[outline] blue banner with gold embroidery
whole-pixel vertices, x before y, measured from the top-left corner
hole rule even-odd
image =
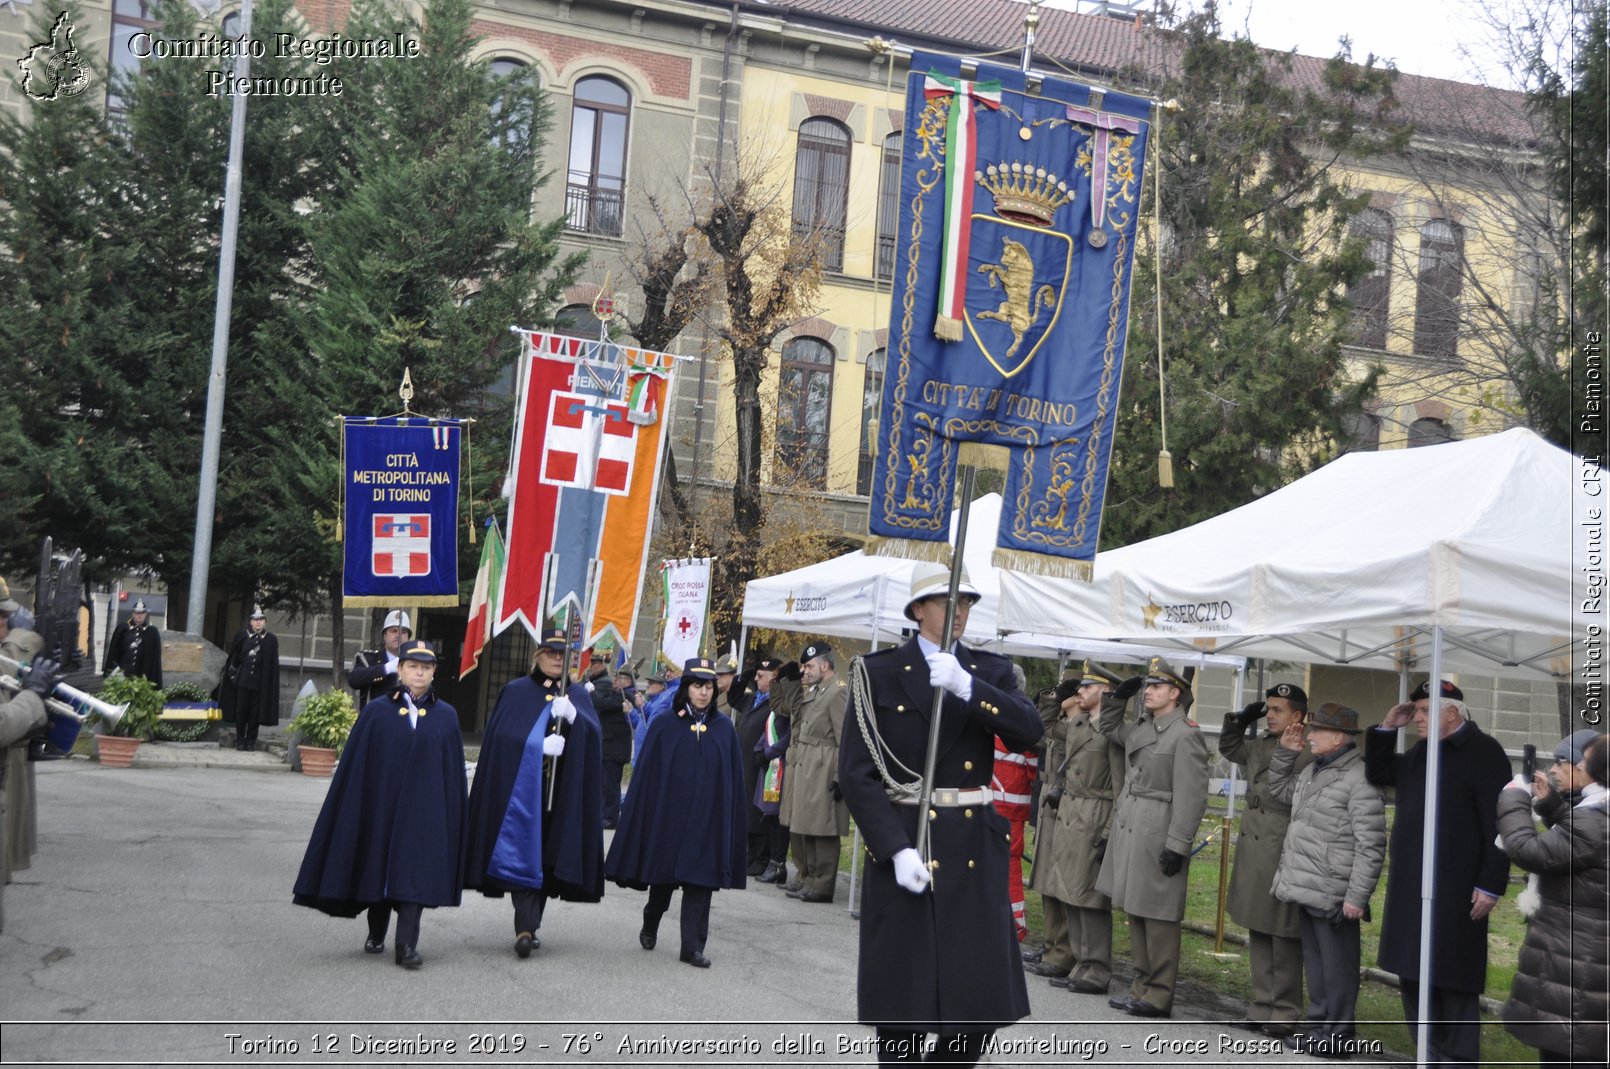
[[[1029,93],[1018,70],[984,66],[964,79],[956,58],[914,54],[907,95],[889,349],[874,465],[870,526],[874,553],[944,559],[956,468],[972,444],[1005,447],[1007,478],[995,560],[1004,566],[1058,574],[1088,574],[1097,543],[1123,364],[1138,208],[1151,101],[1048,78]]]
[[[346,607],[451,606],[459,605],[457,520],[462,420],[404,416],[388,417],[343,417],[344,523],[343,603]]]

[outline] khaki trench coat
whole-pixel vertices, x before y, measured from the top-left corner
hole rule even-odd
[[[1285,938],[1299,938],[1297,905],[1274,898],[1272,889],[1291,815],[1291,807],[1269,793],[1269,766],[1281,739],[1268,731],[1251,740],[1239,730],[1239,722],[1228,718],[1218,746],[1221,756],[1244,768],[1247,787],[1227,899],[1228,914],[1235,923],[1250,930]],[[1313,761],[1312,754],[1306,749],[1298,753],[1293,777]]]
[[[1125,769],[1123,747],[1097,730],[1089,715],[1079,712],[1072,718],[1057,721],[1048,732],[1036,845],[1032,889],[1075,907],[1109,910],[1109,899],[1095,888],[1100,866],[1095,847],[1097,840],[1109,837],[1117,795],[1122,786]],[[1059,807],[1051,808],[1045,800],[1060,782],[1064,789]]]
[[[1140,917],[1178,923],[1184,916],[1190,853],[1206,806],[1208,752],[1199,727],[1178,707],[1158,719],[1145,712],[1134,722],[1123,721],[1125,702],[1110,697],[1103,702],[1098,730],[1124,745],[1127,765],[1108,848],[1095,889],[1111,898],[1112,907]],[[1160,855],[1165,848],[1185,856],[1186,861],[1172,878],[1162,875]]]
[[[773,688],[773,703],[790,717],[791,728],[779,815],[780,823],[794,834],[814,836],[844,836],[849,832],[849,812],[843,801],[834,801],[832,789],[838,778],[839,750],[850,693],[847,681],[839,675],[813,687],[804,689],[798,681],[778,681]]]

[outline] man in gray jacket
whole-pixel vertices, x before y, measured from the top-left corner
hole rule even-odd
[[[1147,675],[1124,680],[1102,704],[1098,731],[1125,746],[1126,770],[1111,836],[1095,889],[1128,915],[1132,957],[1138,973],[1129,991],[1110,998],[1109,1005],[1138,1017],[1170,1017],[1180,955],[1181,926],[1186,904],[1188,865],[1195,835],[1206,807],[1208,751],[1197,724],[1186,717],[1191,685],[1161,658],[1152,658]],[[1144,685],[1143,710],[1133,723],[1124,723],[1125,704]]]
[[[1292,1050],[1324,1058],[1347,1058],[1351,1052],[1359,984],[1360,924],[1382,871],[1386,844],[1386,825],[1382,792],[1366,780],[1363,758],[1354,740],[1360,729],[1357,711],[1330,701],[1315,712],[1309,722],[1308,743],[1315,760],[1298,775],[1292,774],[1304,740],[1300,723],[1286,727],[1269,769],[1269,794],[1291,805],[1291,817],[1273,887],[1276,898],[1296,904],[1309,994],[1308,1027],[1285,1041]]]

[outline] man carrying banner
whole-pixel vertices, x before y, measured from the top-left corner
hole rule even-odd
[[[556,897],[569,901],[596,902],[603,898],[603,860],[601,727],[586,686],[563,679],[568,636],[564,627],[544,630],[532,673],[509,682],[501,691],[486,728],[470,798],[463,885],[492,898],[509,892],[514,906],[515,954],[523,960],[542,945],[539,935],[547,900]]]
[[[406,611],[393,610],[385,617],[381,633],[381,647],[377,649],[365,649],[358,651],[348,675],[348,684],[357,694],[360,711],[371,701],[397,686],[399,649],[412,637],[411,621]]]
[[[949,573],[935,564],[916,567],[906,614],[918,624],[919,634],[900,646],[866,655],[851,666],[852,694],[839,761],[839,785],[870,851],[861,913],[857,1019],[877,1027],[880,1066],[920,1060],[975,1065],[990,1034],[1030,1012],[1010,907],[1005,896],[1011,827],[989,804],[995,736],[1017,751],[1033,747],[1044,731],[1037,712],[1015,685],[1010,660],[958,643],[978,594],[963,575],[951,634],[943,649]],[[937,688],[943,688],[926,857],[918,838],[921,779],[909,770],[923,770]],[[928,1033],[937,1033],[941,1040],[925,1060]]]
[[[1129,918],[1131,953],[1138,974],[1127,992],[1112,997],[1108,1005],[1139,1017],[1171,1017],[1180,954],[1181,926],[1186,904],[1188,868],[1195,834],[1206,808],[1208,752],[1198,726],[1185,715],[1191,686],[1160,657],[1153,657],[1146,676],[1126,679],[1102,703],[1098,731],[1125,746],[1126,770],[1109,845],[1095,887]],[[1143,710],[1134,722],[1124,722],[1125,707],[1144,685]]]
[[[779,818],[781,824],[789,829],[790,847],[798,870],[797,880],[786,884],[787,895],[807,903],[831,903],[836,889],[841,838],[848,833],[849,815],[838,788],[838,756],[850,691],[845,681],[836,676],[833,650],[823,641],[807,645],[799,658],[801,680],[779,680],[775,685],[774,701],[790,725]]]

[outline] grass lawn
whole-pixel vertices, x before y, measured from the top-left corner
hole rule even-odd
[[[1189,886],[1180,971],[1182,980],[1243,1001],[1250,996],[1250,977],[1244,946],[1235,940],[1246,932],[1226,917],[1224,951],[1238,956],[1226,959],[1215,956],[1221,848],[1219,830],[1225,811],[1224,799],[1210,798],[1208,812],[1197,838],[1198,845],[1211,834],[1214,838],[1193,857],[1189,872]],[[1413,1056],[1413,1042],[1403,1016],[1398,988],[1366,978],[1361,985],[1357,1012],[1359,1037],[1379,1041],[1387,1050]],[[1486,996],[1501,1002],[1507,998],[1526,924],[1515,905],[1515,883],[1490,917]],[[1536,1051],[1505,1032],[1497,1018],[1484,1014],[1481,1044],[1483,1064],[1536,1063]],[[1361,961],[1367,968],[1376,965],[1386,885],[1385,871],[1371,900],[1371,920],[1361,927]],[[1039,941],[1044,934],[1041,896],[1031,891],[1026,894],[1026,912],[1031,941]],[[1129,951],[1127,923],[1115,912],[1113,948],[1115,958],[1127,960]],[[848,871],[853,836],[844,838],[840,859],[841,870]],[[1035,847],[1034,829],[1029,828],[1026,852],[1032,858]],[[1231,824],[1229,841],[1234,842],[1238,820]],[[1395,818],[1395,806],[1387,809],[1388,824]],[[1209,935],[1191,930],[1193,926],[1204,929]]]

